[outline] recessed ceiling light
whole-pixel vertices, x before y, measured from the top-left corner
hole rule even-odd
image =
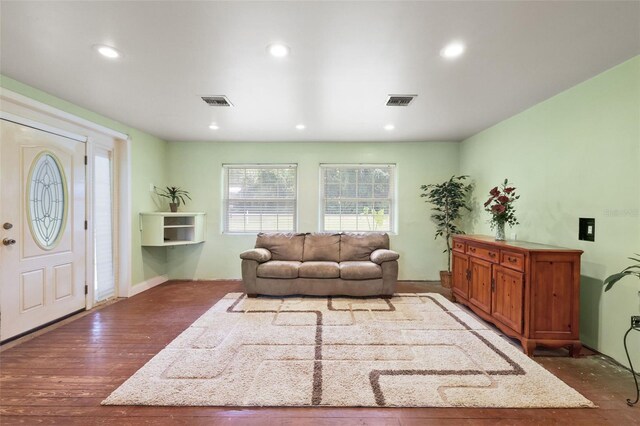
[[[110,46],[102,45],[93,45],[94,49],[98,51],[103,56],[111,59],[115,59],[121,56],[120,52],[116,49]]]
[[[440,51],[440,55],[445,58],[452,59],[460,56],[464,53],[465,49],[465,45],[459,42],[452,42],[446,46]]]
[[[299,124],[294,127],[298,130],[303,130],[307,127],[303,124]]]
[[[210,126],[209,124],[209,128],[213,130],[218,130],[219,128],[219,126],[217,124],[213,123]]]
[[[288,46],[281,44],[270,44],[267,48],[268,52],[273,56],[279,58],[285,57],[289,54],[290,50]]]
[[[392,124],[388,124],[384,126],[384,129],[388,131],[394,130],[395,128],[396,127]]]

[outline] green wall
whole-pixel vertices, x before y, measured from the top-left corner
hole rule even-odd
[[[149,194],[149,183],[161,185],[166,181],[167,143],[163,140],[112,120],[81,107],[19,82],[6,76],[0,75],[0,87],[7,89],[98,124],[129,135],[131,139],[131,193],[132,210],[131,214],[132,232],[132,282],[136,284],[159,275],[167,274],[166,253],[163,248],[145,248],[140,246],[140,239],[138,213],[142,211],[153,211],[158,210]]]
[[[488,218],[481,205],[491,188],[507,177],[518,188],[521,196],[516,205],[520,224],[512,230],[519,239],[583,249],[581,291],[581,338],[583,343],[627,364],[622,345],[623,332],[629,327],[630,316],[640,314],[639,281],[628,277],[607,293],[603,293],[602,280],[630,263],[626,258],[640,251],[640,57],[636,57],[490,128],[464,141],[460,153],[460,171],[473,177],[476,184],[476,208],[470,228],[473,233],[490,233]],[[578,217],[596,218],[596,242],[578,241]],[[635,348],[634,365],[640,365],[640,333],[634,333],[631,347]]]
[[[439,279],[439,270],[446,267],[446,257],[442,254],[443,244],[434,241],[434,227],[429,218],[428,207],[419,196],[421,184],[436,182],[447,179],[458,170],[459,144],[448,142],[395,143],[226,143],[170,142],[168,151],[170,184],[182,187],[190,191],[193,199],[185,209],[192,211],[203,211],[207,213],[206,243],[199,245],[170,248],[168,256],[170,277],[190,279],[221,279],[241,277],[239,253],[254,246],[256,235],[223,235],[221,231],[222,217],[222,163],[298,163],[298,232],[317,232],[319,228],[319,163],[396,163],[398,195],[398,234],[391,236],[391,247],[400,253],[400,279],[427,280]]]

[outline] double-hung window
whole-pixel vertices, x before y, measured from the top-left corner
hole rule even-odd
[[[296,230],[297,190],[297,164],[270,165],[252,164],[246,165],[224,164],[223,168],[224,178],[224,233],[248,233],[281,231],[290,232]]]
[[[395,191],[395,165],[391,164],[365,165],[352,165],[322,164],[320,168],[321,176],[320,180],[321,206],[320,220],[322,231],[384,231],[389,232],[395,230],[394,215]]]

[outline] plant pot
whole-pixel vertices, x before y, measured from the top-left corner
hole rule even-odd
[[[452,278],[452,273],[448,271],[440,271],[440,277],[441,285],[445,288],[451,288]]]
[[[170,211],[173,212],[177,212],[178,210],[178,203],[169,203]]]

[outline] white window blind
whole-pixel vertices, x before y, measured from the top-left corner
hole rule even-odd
[[[297,199],[297,165],[293,164],[283,165],[223,165],[224,181],[224,232],[231,233],[248,233],[278,231],[288,232],[296,230]]]
[[[321,200],[320,204],[321,212],[321,228],[325,231],[384,231],[388,232],[394,230],[395,176],[395,165],[391,164],[375,165],[341,165],[323,164],[320,169],[321,173]]]
[[[115,296],[115,282],[113,245],[113,186],[111,152],[104,150],[96,149],[94,160],[94,258],[95,265],[94,274],[94,297],[96,303]]]

